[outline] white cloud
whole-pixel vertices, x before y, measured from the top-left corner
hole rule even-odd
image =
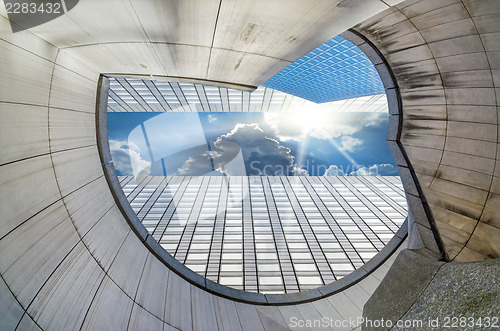
[[[292,172],[293,176],[307,176],[309,175],[307,170],[296,166],[295,164],[292,168]]]
[[[294,167],[294,157],[291,153],[290,149],[284,146],[280,145],[279,141],[267,137],[263,130],[256,124],[244,124],[240,123],[235,126],[231,132],[220,136],[214,143],[210,152],[191,158],[179,169],[179,173],[184,174],[196,174],[200,172],[206,173],[206,160],[211,155],[215,170],[222,172],[226,172],[225,167],[240,154],[242,158],[241,168],[248,175],[306,175],[307,171]]]
[[[241,149],[247,172],[248,175],[287,175],[291,169],[294,159],[290,149],[279,144],[278,140],[268,138],[260,127],[255,124],[237,124],[230,133],[220,136],[214,143],[215,150],[211,152],[217,169],[223,169],[223,165],[230,161],[226,157],[237,153],[236,149]]]
[[[397,167],[390,164],[375,164],[368,167],[363,166],[358,168],[354,171],[349,172],[350,168],[349,166],[345,171],[340,167],[336,165],[331,165],[325,172],[324,176],[383,176],[398,175]]]
[[[375,176],[379,173],[377,173],[377,168],[374,164],[373,166],[367,167],[362,167],[357,170],[350,173],[349,172],[349,176]]]
[[[325,172],[324,176],[343,176],[345,175],[343,170],[337,166],[335,165],[330,165],[330,166]]]
[[[210,123],[214,123],[212,122],[217,121],[217,118],[216,117],[212,115],[208,115],[208,122]]]
[[[192,156],[187,159],[181,167],[177,170],[177,174],[183,176],[199,176],[204,175],[210,173],[212,169],[210,161],[210,157],[207,152],[200,155]]]
[[[143,174],[147,175],[150,173],[150,169],[151,163],[141,158],[140,151],[136,144],[123,141],[119,141],[110,139],[109,142],[110,149],[114,166],[119,175],[134,175],[134,169],[136,174],[140,173],[141,171],[145,170]]]
[[[268,113],[264,114],[266,123],[271,127],[278,138],[283,141],[290,140],[294,140],[299,141],[308,135],[320,139],[328,139],[351,135],[369,126],[376,126],[387,120],[387,113],[370,113],[364,112],[354,113],[326,112],[302,111],[291,113]]]
[[[357,170],[350,173],[349,172],[349,176],[371,176],[398,175],[398,172],[396,167],[390,164],[375,164],[369,167],[362,167]]]
[[[342,136],[341,139],[341,148],[346,151],[353,152],[356,148],[357,147],[362,145],[362,141],[356,138],[354,138],[350,136]]]

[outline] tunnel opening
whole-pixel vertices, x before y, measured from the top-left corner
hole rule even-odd
[[[131,76],[104,77],[106,107],[99,106],[101,140],[105,143],[106,160],[113,163],[108,172],[109,182],[131,224],[141,227],[137,232],[156,255],[185,278],[215,293],[245,301],[253,301],[241,293],[255,292],[268,295],[291,293],[298,295],[296,299],[286,296],[291,300],[305,300],[299,296],[305,292],[311,295],[319,287],[321,296],[355,284],[387,259],[406,237],[407,229],[405,221],[407,210],[405,195],[396,170],[404,156],[397,143],[399,138],[400,114],[397,85],[378,52],[366,52],[367,41],[352,32],[345,32],[342,38],[347,39],[365,56],[370,53],[369,62],[379,81],[370,85],[382,84],[385,93],[337,100],[320,104],[265,86],[258,87],[254,92],[231,89],[183,79],[162,77],[152,80]],[[359,165],[344,151],[353,168],[335,165],[311,176],[297,176],[303,169],[293,162],[280,169],[278,176],[270,176],[261,168],[259,173],[247,172],[249,158],[243,156],[241,144],[231,149],[231,142],[220,138],[240,128],[263,132],[254,120],[232,127],[232,131],[217,135],[220,145],[216,147],[217,138],[208,139],[204,127],[223,116],[232,115],[249,116],[257,110],[260,115],[275,116],[278,123],[285,118],[295,117],[296,124],[307,127],[312,118],[335,113],[341,109],[355,111],[354,116],[384,114],[387,144],[396,162],[386,163],[396,176],[380,176],[381,164]],[[142,109],[143,121],[131,130],[140,142],[107,139],[109,126],[103,127],[103,117],[109,110],[111,119],[114,112],[136,114]],[[178,139],[173,151],[155,147],[150,140],[157,136],[159,127],[168,132],[183,131],[183,122],[192,124],[203,123],[195,135],[190,134]],[[135,169],[126,173],[117,168],[119,152],[144,156],[128,163]],[[176,173],[189,158],[197,154],[198,173]],[[221,167],[218,152],[224,149],[233,152]],[[286,79],[271,80],[266,85],[280,85],[281,90],[287,90]],[[181,154],[184,161],[176,164],[166,157]],[[340,135],[347,144],[352,135]],[[404,173],[405,179],[414,181],[410,173]],[[252,195],[255,200],[257,212],[253,210]],[[282,142],[278,137],[263,137],[269,139]],[[340,150],[341,139],[333,144]],[[309,113],[299,111],[310,105]],[[324,97],[324,92],[308,98]],[[314,90],[293,93],[311,94]],[[334,176],[324,175],[330,169]],[[227,202],[220,204],[221,197]]]

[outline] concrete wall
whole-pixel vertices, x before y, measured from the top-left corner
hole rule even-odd
[[[0,227],[1,318],[0,329],[35,329],[60,330],[91,329],[189,330],[288,329],[291,317],[315,319],[327,316],[340,320],[360,316],[363,305],[387,271],[392,260],[359,283],[346,291],[312,303],[275,307],[255,306],[234,302],[211,294],[187,282],[167,268],[149,252],[127,223],[116,205],[103,174],[96,144],[95,117],[97,83],[100,73],[133,73],[183,76],[252,85],[257,85],[304,53],[349,27],[388,7],[382,1],[367,1],[363,10],[345,5],[335,9],[336,2],[321,1],[298,11],[299,2],[263,2],[235,10],[242,2],[226,1],[221,8],[219,1],[169,2],[163,7],[164,2],[83,1],[68,14],[35,28],[12,34],[2,5],[0,16],[1,46],[0,106],[3,117],[1,124],[0,209],[3,215]]]
[[[475,0],[417,1],[411,0],[400,4],[354,27],[379,48],[392,68],[400,87],[404,117],[401,141],[413,166],[442,241],[449,260],[456,261],[472,261],[500,257],[500,156],[499,152],[500,50],[500,2],[493,0]],[[424,224],[426,215],[414,215],[423,238],[430,236],[430,228]],[[420,204],[409,194],[409,204]]]
[[[99,73],[133,73],[183,76],[251,85],[257,85],[298,57],[338,33],[388,8],[385,2],[375,0],[363,1],[361,8],[358,1],[317,1],[304,7],[304,1],[251,1],[246,7],[235,1],[212,1],[138,1],[82,1],[69,13],[41,26],[13,34],[7,21],[4,7],[0,5],[0,104],[2,116],[0,135],[0,208],[2,215],[0,226],[0,303],[2,314],[0,329],[36,330],[111,329],[259,329],[289,328],[291,316],[315,319],[327,316],[338,319],[361,316],[362,307],[381,280],[392,260],[358,284],[341,293],[310,303],[292,306],[266,307],[236,303],[210,294],[188,283],[165,267],[147,250],[122,217],[104,179],[96,144],[94,114]],[[498,18],[487,14],[498,12],[498,2],[482,0],[455,4],[464,7],[474,27],[466,36],[451,36],[445,27],[424,37],[426,25],[417,26],[413,19],[405,23],[414,11],[393,8],[380,16],[392,32],[385,35],[375,31],[377,23],[366,23],[357,29],[367,32],[394,66],[403,91],[406,121],[404,142],[450,256],[464,261],[498,255],[498,169],[497,145],[498,125],[494,79],[498,79]],[[436,5],[427,0],[414,5],[415,9]],[[406,51],[404,44],[424,43]],[[443,1],[438,4],[453,6],[456,1]],[[455,233],[466,235],[461,240],[451,235]],[[409,27],[422,31],[408,34]],[[399,1],[385,1],[392,5]]]
[[[499,259],[492,259],[474,262],[457,263],[453,262],[447,263],[430,259],[423,251],[406,249],[400,253],[382,282],[364,306],[363,315],[366,321],[363,326],[363,331],[395,330],[444,330],[455,322],[457,328],[463,330],[490,330],[495,328],[492,323],[480,323],[479,316],[482,321],[496,320],[500,306],[500,287],[497,280],[500,276]],[[455,320],[462,321],[461,327]],[[463,321],[470,321],[466,326]],[[389,329],[388,325],[395,326]],[[386,321],[380,326],[382,320]]]

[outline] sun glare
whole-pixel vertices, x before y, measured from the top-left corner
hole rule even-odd
[[[305,110],[303,111],[298,111],[290,114],[290,119],[294,124],[299,125],[303,127],[305,131],[309,131],[316,128],[324,123],[324,121],[330,119],[327,112],[309,111]]]

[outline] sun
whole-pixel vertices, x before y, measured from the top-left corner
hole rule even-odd
[[[306,135],[315,129],[319,128],[324,126],[326,121],[331,119],[328,113],[323,111],[317,111],[304,109],[304,110],[294,112],[290,114],[290,121],[295,125],[302,127]]]

